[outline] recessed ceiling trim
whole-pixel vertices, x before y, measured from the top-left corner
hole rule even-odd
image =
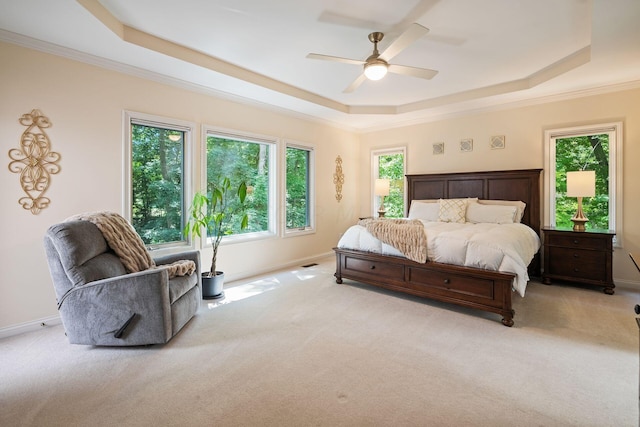
[[[451,111],[439,112],[397,122],[380,124],[363,128],[350,126],[328,119],[324,119],[295,110],[270,104],[197,84],[152,71],[128,65],[19,34],[0,29],[0,41],[58,56],[136,77],[227,100],[261,108],[303,119],[336,127],[348,131],[359,133],[366,133],[421,124],[482,113],[533,106],[548,103],[557,102],[624,91],[640,89],[640,80],[622,81],[607,85],[546,95],[514,101],[503,102],[495,99],[489,104],[472,107],[455,108]]]
[[[576,68],[589,62],[591,58],[591,47],[587,46],[536,72],[525,78],[461,92],[436,98],[429,99],[400,106],[398,112],[403,113],[441,106],[454,103],[466,101],[498,95],[529,89]]]
[[[589,62],[591,57],[591,45],[587,46],[554,63],[535,72],[527,77],[511,81],[405,104],[393,106],[359,105],[347,105],[285,83],[238,66],[204,53],[133,28],[122,23],[97,0],[75,0],[115,34],[124,41],[232,77],[257,85],[264,88],[346,114],[396,115],[424,110],[449,104],[462,102],[529,89]]]
[[[357,105],[353,105],[348,107],[349,108],[348,112],[351,114],[373,114],[394,115],[398,114],[398,106],[375,106]]]
[[[591,61],[591,44],[581,49],[538,71],[528,77],[530,87],[533,87],[559,76]]]
[[[108,28],[124,41],[196,65],[281,93],[344,113],[348,113],[348,107],[343,104],[302,89],[298,88],[249,70],[187,47],[130,27],[120,22],[97,0],[76,0],[81,5]]]
[[[121,73],[163,84],[168,85],[222,99],[262,108],[295,117],[340,128],[349,131],[355,132],[359,129],[328,119],[322,118],[289,108],[279,106],[243,96],[234,94],[156,72],[104,58],[19,34],[0,29],[0,41],[12,44],[91,65],[104,69]]]

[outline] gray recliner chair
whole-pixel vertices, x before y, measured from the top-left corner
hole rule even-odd
[[[200,255],[198,251],[190,251],[154,259],[156,265],[169,264],[178,260],[193,260],[197,266],[195,272],[187,276],[177,276],[170,279],[166,269],[156,268],[128,274],[121,260],[110,248],[98,227],[89,221],[78,220],[65,222],[51,226],[46,232],[44,243],[62,322],[70,343],[77,344],[116,346],[128,346],[166,343],[182,329],[198,310],[201,297]]]

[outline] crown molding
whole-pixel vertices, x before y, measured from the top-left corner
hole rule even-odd
[[[538,105],[564,101],[619,92],[638,89],[640,88],[640,80],[627,81],[590,88],[563,92],[549,95],[545,95],[512,101],[503,101],[497,100],[485,105],[471,107],[467,108],[463,107],[445,112],[438,112],[435,110],[433,114],[428,115],[403,121],[397,121],[390,125],[373,127],[369,127],[365,130],[362,130],[358,133],[367,133],[412,126],[485,113],[499,111],[521,108]]]
[[[591,61],[591,46],[588,45],[557,61],[525,77],[492,85],[400,105],[349,105],[289,84],[236,65],[216,57],[129,26],[120,21],[98,0],[75,0],[83,7],[123,41],[183,61],[238,79],[287,96],[341,113],[352,115],[364,114],[369,115],[400,115],[404,113],[421,111],[437,107],[519,91],[532,88]]]
[[[640,80],[629,81],[572,91],[512,101],[488,100],[481,106],[464,107],[464,102],[449,105],[449,111],[443,111],[443,105],[424,110],[425,114],[418,117],[405,120],[396,120],[392,123],[387,123],[377,126],[369,126],[362,128],[346,125],[341,122],[319,117],[215,89],[158,73],[129,65],[19,34],[0,29],[0,41],[9,43],[120,73],[202,94],[220,99],[270,111],[290,117],[332,127],[357,134],[361,134],[422,124],[488,112],[517,108],[592,96],[640,88]],[[401,114],[394,117],[400,118]]]
[[[253,99],[197,84],[177,78],[126,64],[48,42],[0,29],[0,41],[16,45],[49,54],[69,59],[86,64],[147,80],[214,97],[219,99],[268,110],[294,118],[305,120],[351,132],[357,132],[358,129],[338,122],[325,119]]]

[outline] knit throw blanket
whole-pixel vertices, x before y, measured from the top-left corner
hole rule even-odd
[[[359,220],[358,224],[366,228],[368,232],[381,241],[397,249],[409,259],[417,262],[424,263],[427,259],[427,239],[422,221],[416,220],[394,219],[382,218],[376,219],[370,218]]]
[[[120,259],[124,266],[127,272],[131,273],[145,270],[153,268],[167,268],[170,278],[177,276],[191,275],[195,271],[196,266],[193,260],[183,260],[177,261],[171,264],[157,266],[147,250],[141,238],[130,223],[124,218],[117,213],[109,212],[94,212],[78,214],[66,219],[66,221],[75,220],[84,220],[95,224],[102,233],[108,245]]]

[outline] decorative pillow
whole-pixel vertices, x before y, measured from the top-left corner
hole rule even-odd
[[[517,206],[498,205],[490,204],[473,203],[468,205],[466,212],[466,221],[473,223],[486,223],[505,224],[519,222],[517,219]]]
[[[464,223],[468,200],[466,199],[439,199],[439,213],[438,220],[441,222],[449,222]]]
[[[526,208],[526,203],[521,201],[499,200],[478,200],[478,203],[486,205],[498,205],[511,206],[515,206],[517,210],[515,218],[513,222],[521,222]]]
[[[417,200],[413,200],[411,204],[408,216],[409,219],[417,219],[432,222],[438,221],[439,216],[439,212],[440,206],[437,200],[433,202],[428,202]]]

